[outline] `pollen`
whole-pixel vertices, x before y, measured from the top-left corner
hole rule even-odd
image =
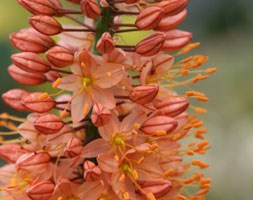
[[[174,172],[175,170],[173,168],[169,168],[164,174],[165,177],[171,176]]]
[[[108,77],[112,77],[112,73],[110,72],[108,72],[106,73]]]
[[[146,195],[147,199],[148,200],[156,200],[155,195],[154,197],[153,193],[149,192],[151,193],[149,193]]]
[[[49,94],[46,92],[44,93],[43,93],[39,96],[39,100],[44,100],[48,98],[49,98]]]
[[[128,200],[129,198],[129,193],[128,192],[124,192],[123,194],[123,198],[124,200]]]
[[[52,88],[56,88],[62,83],[62,79],[60,78],[59,78],[52,84]]]
[[[89,104],[86,103],[83,110],[83,115],[86,116],[88,114],[89,110]]]
[[[156,132],[155,130],[155,135],[159,136],[166,135],[168,133],[164,130],[157,130]]]

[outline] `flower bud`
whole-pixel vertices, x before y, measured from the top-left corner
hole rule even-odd
[[[24,52],[20,53],[14,54],[10,57],[15,65],[28,72],[38,72],[42,73],[47,72],[51,69],[50,65],[41,57],[35,53],[29,52]]]
[[[164,10],[165,15],[174,15],[180,12],[185,9],[186,6],[189,0],[172,0],[168,1],[164,1],[160,2],[157,6],[162,7]]]
[[[41,181],[43,182],[39,182],[33,185],[25,191],[31,200],[49,200],[52,196],[54,191],[55,185],[50,181]]]
[[[26,112],[24,111],[28,111],[26,107],[24,107],[21,103],[22,98],[27,95],[30,94],[24,90],[20,89],[13,89],[11,90],[10,90],[2,95],[2,98],[5,103],[9,106],[16,110]]]
[[[64,150],[64,155],[68,158],[72,158],[78,156],[82,153],[83,147],[82,143],[78,138],[74,137],[70,139],[67,144]]]
[[[183,47],[190,42],[192,38],[192,34],[189,32],[187,32],[179,30],[173,30],[166,32],[166,39],[161,49],[163,51],[172,51],[177,50]]]
[[[183,22],[187,15],[187,12],[185,8],[184,10],[177,14],[178,15],[169,16],[169,15],[164,17],[154,29],[158,31],[168,31],[174,29]]]
[[[127,4],[133,4],[139,2],[139,0],[125,0],[123,1]]]
[[[21,102],[26,108],[33,112],[42,113],[48,112],[49,111],[55,107],[55,103],[53,99],[49,96],[47,98],[41,99],[41,97],[42,93],[38,92],[34,92],[24,97]]]
[[[155,116],[151,118],[150,118],[143,123],[141,127],[141,131],[142,131],[146,134],[152,136],[167,134],[172,132],[176,128],[178,124],[176,120],[173,118],[167,116],[159,115],[160,116]]]
[[[161,32],[157,32],[145,38],[136,45],[135,49],[136,53],[140,54],[144,56],[152,56],[158,53],[162,47],[164,43],[165,39],[165,34]]]
[[[105,32],[98,41],[96,47],[98,51],[102,54],[107,54],[111,52],[115,49],[115,45],[113,40],[110,34],[111,33]]]
[[[101,172],[100,168],[93,163],[94,162],[89,161],[85,161],[84,164],[84,177],[86,181],[96,181],[100,179]]]
[[[159,198],[163,196],[167,193],[172,189],[172,185],[171,181],[167,180],[160,180],[156,181],[148,181],[140,182],[140,185],[143,190],[147,195],[147,193],[151,193],[157,198]]]
[[[96,0],[82,0],[81,3],[81,10],[84,16],[89,17],[87,18],[96,19],[99,15],[100,17],[101,11],[98,4],[97,4]]]
[[[24,151],[21,146],[17,144],[4,144],[6,145],[1,145],[0,148],[0,158],[8,162],[15,163],[18,158],[23,154],[25,153],[25,149]]]
[[[34,173],[39,174],[44,171],[47,171],[47,169],[49,166],[50,161],[51,159],[50,155],[46,152],[36,152],[32,153],[26,153],[19,157],[19,158],[16,162],[16,168],[17,172],[21,174]]]
[[[40,32],[41,33],[49,36],[54,35],[56,35],[62,32],[63,30],[63,29],[60,23],[53,18],[49,16],[45,15],[35,15],[29,18],[29,22],[33,28]]]
[[[137,17],[137,19],[135,23],[136,27],[143,30],[149,30],[154,28],[158,25],[161,20],[163,16],[163,8],[155,6],[150,6],[152,7],[148,7],[144,9],[143,9]]]
[[[64,124],[64,122],[57,116],[53,114],[46,114],[38,117],[34,122],[34,128],[40,132],[47,135],[52,134],[53,134],[59,131],[63,128]]]
[[[53,82],[60,77],[61,77],[60,73],[55,71],[50,71],[46,73],[45,72],[45,76],[48,81]]]
[[[57,5],[59,8],[60,4],[58,1],[59,0],[19,0],[18,2],[29,11],[33,14],[37,14],[48,15],[52,16],[57,14]]]
[[[75,4],[80,4],[81,0],[66,0],[69,2]]]
[[[72,64],[74,59],[73,53],[65,48],[58,46],[54,46],[46,52],[46,56],[48,61],[54,65],[56,67],[65,67]]]
[[[159,90],[159,86],[156,84],[149,84],[151,85],[146,85],[134,87],[132,91],[131,91],[129,95],[129,99],[136,103],[141,104],[146,104],[151,102],[156,96]]]
[[[41,53],[45,52],[47,50],[51,47],[55,45],[55,44],[54,40],[47,36],[40,33],[33,29],[23,29],[23,30],[17,33],[13,34],[10,35],[10,39],[13,45],[18,49],[22,51],[28,52]]]
[[[12,65],[8,67],[8,72],[13,79],[17,82],[24,85],[37,85],[45,82],[46,81],[46,77],[41,73],[33,73],[25,71],[14,65]]]
[[[188,108],[189,104],[189,102],[187,98],[183,97],[173,97],[166,99],[159,102],[154,105],[158,110],[161,114],[173,117],[178,115],[183,112]]]
[[[109,109],[100,104],[96,103],[95,103],[93,107],[91,118],[93,124],[98,127],[101,126],[102,126],[108,123],[111,117],[111,113]]]

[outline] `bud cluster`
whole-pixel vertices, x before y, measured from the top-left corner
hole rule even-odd
[[[21,89],[11,89],[2,95],[4,102],[12,108],[21,112],[29,112],[26,119],[13,116],[4,113],[0,114],[0,126],[10,130],[9,132],[0,132],[0,135],[21,135],[18,139],[6,140],[1,136],[0,157],[10,163],[8,168],[4,167],[0,168],[0,177],[2,196],[7,199],[42,200],[81,200],[85,199],[94,200],[203,200],[210,189],[211,179],[205,177],[198,169],[208,168],[208,164],[200,160],[185,158],[204,153],[210,146],[204,135],[207,131],[197,115],[208,111],[190,104],[191,100],[207,101],[205,94],[191,89],[190,85],[207,78],[211,73],[215,72],[215,68],[203,69],[196,69],[207,61],[207,57],[202,55],[190,56],[182,60],[177,59],[199,45],[199,43],[189,43],[193,37],[191,33],[176,29],[186,17],[188,0],[141,1],[137,0],[67,0],[63,3],[58,0],[17,0],[20,4],[33,15],[29,18],[30,27],[10,36],[12,44],[22,52],[11,55],[13,63],[8,69],[10,76],[17,82],[23,85],[33,86],[49,82],[53,89],[58,89],[53,95],[45,91],[31,92]],[[148,35],[135,45],[126,45],[123,33],[128,33],[128,37],[133,37],[137,31],[147,31]],[[68,18],[73,24],[66,25],[61,23],[61,18]],[[131,16],[135,23],[126,23],[124,16]],[[182,94],[175,90],[179,86],[186,91]],[[185,138],[190,138],[190,143],[185,142]],[[80,15],[85,19],[80,21]]]

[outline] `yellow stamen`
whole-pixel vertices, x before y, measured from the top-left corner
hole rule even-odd
[[[210,74],[216,72],[217,69],[215,68],[209,68],[208,70],[207,68],[205,72],[208,74]]]
[[[118,181],[122,183],[123,182],[125,181],[125,176],[126,175],[122,174],[119,179]]]
[[[130,197],[128,192],[125,192],[121,195],[123,195],[123,199],[126,200],[130,199],[128,198]]]
[[[39,100],[44,100],[48,98],[49,98],[49,94],[46,92],[44,93],[43,93],[39,96]]]
[[[155,135],[162,136],[162,135],[166,135],[168,133],[164,130],[157,130],[156,132],[155,130]]]
[[[203,108],[198,107],[194,109],[196,110],[195,111],[198,113],[204,113],[202,114],[209,112],[207,110]]]
[[[141,125],[139,123],[135,123],[134,126],[134,128],[138,130],[139,128],[140,130]]]
[[[165,177],[171,176],[174,172],[175,170],[173,168],[169,168],[164,174]]]
[[[57,79],[52,85],[52,88],[56,88],[62,83],[62,79],[60,77],[58,78]]]
[[[83,110],[83,115],[86,116],[88,114],[89,110],[89,104],[86,103]]]
[[[107,76],[110,77],[112,77],[112,73],[111,72],[107,72]]]
[[[60,117],[63,118],[67,117],[69,113],[68,113],[66,109],[65,109],[61,112]]]
[[[149,193],[146,195],[147,199],[148,200],[156,200],[155,195],[154,197],[153,193],[149,192],[151,193]]]

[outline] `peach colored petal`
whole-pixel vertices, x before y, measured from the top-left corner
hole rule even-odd
[[[86,145],[85,144],[84,151],[83,153],[85,158],[90,158],[95,157],[99,154],[106,152],[107,152],[111,149],[111,145],[106,141],[103,139],[99,138],[99,139],[94,140]]]
[[[160,54],[152,58],[152,60],[153,66],[157,74],[162,74],[168,71],[172,66],[174,62],[174,57],[171,56],[167,54]]]
[[[122,80],[124,69],[122,65],[113,63],[107,63],[102,66],[98,67],[97,68],[92,74],[92,76],[94,80],[94,85],[95,85],[101,88],[109,88],[115,85]]]
[[[58,88],[70,91],[77,90],[75,89],[80,86],[78,84],[80,83],[81,85],[81,81],[80,77],[79,77],[75,75],[72,75],[68,76],[61,78],[61,83],[58,87]]]
[[[108,172],[111,173],[115,172],[115,170],[117,170],[118,165],[119,164],[114,161],[114,156],[111,152],[110,154],[101,154],[97,156],[97,158],[98,164],[102,171]]]
[[[89,95],[85,94],[83,91],[79,91],[75,90],[73,94],[73,98],[74,97],[71,103],[71,116],[74,124],[76,124],[86,117],[86,116],[88,113],[89,112],[84,113],[84,109],[88,111],[90,110],[92,103],[92,101]]]
[[[96,86],[92,87],[90,93],[92,97],[93,102],[96,102],[101,104],[105,107],[109,109],[111,109],[115,108],[116,104],[115,106],[115,100],[113,94],[107,89],[102,89],[98,87],[94,87]]]
[[[77,193],[79,198],[82,199],[92,200],[99,199],[100,195],[101,195],[104,188],[100,181],[97,181],[93,182],[86,182],[79,187]]]
[[[127,116],[124,119],[121,124],[120,131],[121,132],[127,132],[133,129],[135,124],[140,124],[146,119],[146,115],[145,112],[141,111],[142,110],[138,110],[136,111],[135,111],[131,113]]]

